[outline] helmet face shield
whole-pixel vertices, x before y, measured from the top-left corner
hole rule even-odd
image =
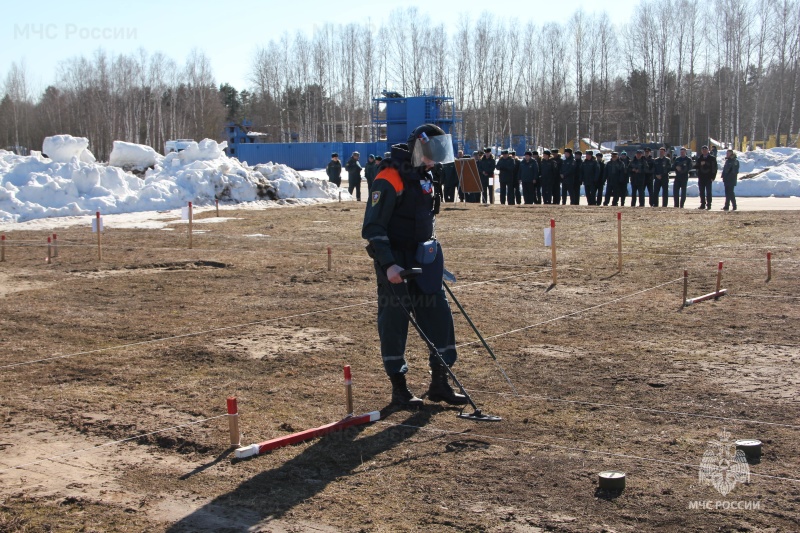
[[[412,155],[412,166],[433,165],[439,163],[444,164],[453,162],[455,159],[453,149],[452,135],[448,134],[443,135],[429,136],[423,133],[415,140]]]

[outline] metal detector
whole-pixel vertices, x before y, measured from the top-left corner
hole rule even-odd
[[[470,405],[473,409],[473,413],[464,413],[463,408],[457,417],[475,421],[489,421],[494,422],[503,420],[501,417],[482,413],[451,369],[445,362],[442,355],[433,343],[422,330],[414,317],[413,306],[411,311],[403,304],[402,300],[397,294],[391,282],[388,282],[391,292],[415,329],[426,344],[431,352],[438,358],[439,362],[447,371],[452,380],[458,387]],[[422,274],[422,268],[412,268],[403,270],[399,274],[406,284],[406,281]]]
[[[484,338],[448,285],[447,280],[454,283],[456,279],[454,275],[445,269],[443,279],[443,285],[446,290],[470,326],[476,334],[489,354],[497,365],[500,371],[516,396],[519,394],[510,379],[504,370],[500,365],[493,351]]]

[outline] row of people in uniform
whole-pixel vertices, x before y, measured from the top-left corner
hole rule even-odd
[[[645,206],[645,191],[650,206],[657,207],[661,198],[661,207],[667,207],[669,199],[669,181],[673,177],[673,207],[684,208],[689,173],[693,169],[697,169],[701,193],[701,203],[704,209],[711,209],[711,183],[717,174],[717,161],[709,153],[705,146],[696,161],[689,157],[684,149],[673,159],[668,158],[665,147],[660,149],[657,157],[653,157],[650,149],[638,150],[631,159],[626,152],[612,152],[607,161],[602,153],[589,150],[584,153],[567,148],[562,157],[558,149],[544,150],[541,155],[536,151],[526,151],[522,159],[518,158],[514,150],[502,150],[499,158],[495,158],[490,148],[484,148],[483,152],[472,152],[479,171],[482,193],[463,194],[460,190],[454,165],[445,165],[444,198],[446,202],[460,201],[494,203],[495,177],[499,180],[500,204],[562,204],[579,205],[582,186],[588,205],[624,205],[629,195],[633,206]],[[460,158],[470,158],[459,151]]]

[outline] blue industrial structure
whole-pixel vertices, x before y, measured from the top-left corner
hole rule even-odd
[[[410,132],[417,126],[424,123],[436,124],[446,132],[454,135],[454,148],[464,147],[463,140],[457,139],[455,124],[460,121],[452,97],[437,95],[435,90],[424,90],[421,96],[405,97],[395,92],[383,91],[382,96],[373,99],[372,116],[372,137],[378,139],[374,142],[271,143],[261,142],[267,136],[251,130],[253,124],[247,119],[240,124],[229,123],[226,128],[226,139],[228,143],[226,154],[250,165],[269,162],[285,164],[297,170],[307,170],[325,167],[330,160],[331,153],[338,152],[342,160],[347,160],[353,151],[358,151],[365,162],[367,154],[382,155],[394,144],[405,142]]]

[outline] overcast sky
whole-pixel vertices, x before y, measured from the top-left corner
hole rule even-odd
[[[394,8],[415,6],[435,22],[456,25],[461,13],[469,13],[472,20],[489,11],[496,17],[503,14],[519,20],[522,28],[526,22],[563,21],[579,9],[587,13],[607,13],[617,22],[625,22],[639,2],[635,0],[576,0],[568,3],[569,8],[557,8],[558,4],[511,0],[498,3],[482,0],[411,0],[404,3],[357,0],[338,2],[315,0],[230,2],[195,0],[180,3],[149,0],[108,1],[104,2],[39,0],[35,2],[21,2],[3,8],[0,26],[0,91],[12,62],[25,62],[35,99],[54,78],[56,66],[62,60],[81,55],[90,56],[100,47],[110,54],[129,53],[141,48],[151,53],[159,50],[182,66],[192,48],[199,48],[209,56],[217,83],[228,82],[238,89],[246,88],[248,75],[255,50],[285,32],[302,32],[311,37],[316,29],[326,23],[340,24],[374,22],[377,28]]]

